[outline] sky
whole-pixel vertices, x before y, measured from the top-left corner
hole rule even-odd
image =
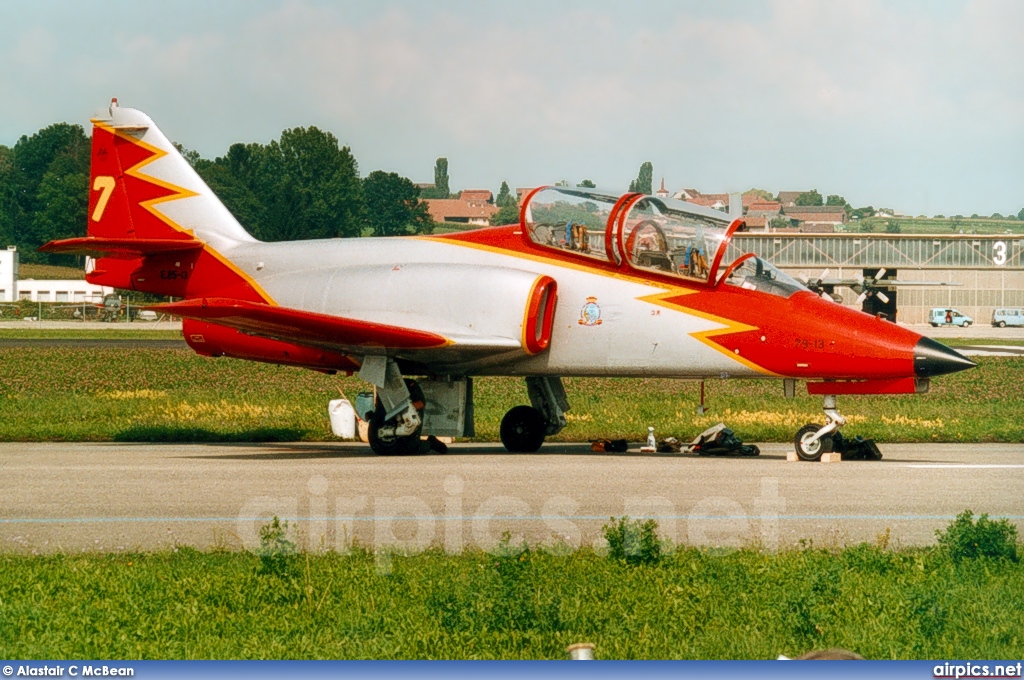
[[[104,110],[111,97],[148,113],[169,137],[211,158],[223,154],[231,143],[275,140],[285,128],[314,125],[330,131],[352,149],[363,175],[378,169],[397,172],[417,182],[432,182],[435,157],[448,157],[452,189],[522,187],[586,179],[623,192],[644,161],[653,162],[655,185],[717,193],[750,189],[809,190],[842,195],[854,206],[891,207],[912,215],[1017,213],[1024,204],[1024,3],[1017,0],[774,1],[520,2],[322,2],[314,0],[178,0],[171,2],[36,0],[0,3],[0,144],[12,145],[20,137],[59,120],[83,124]]]

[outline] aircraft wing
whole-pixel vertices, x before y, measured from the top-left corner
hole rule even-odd
[[[146,307],[151,310],[234,328],[247,334],[313,347],[333,349],[353,354],[366,354],[368,350],[384,349],[391,353],[415,357],[420,353],[444,350],[462,354],[494,354],[521,349],[521,341],[517,339],[469,334],[441,334],[430,331],[403,327],[229,298],[199,298]]]

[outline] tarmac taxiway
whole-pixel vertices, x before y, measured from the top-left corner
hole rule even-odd
[[[532,544],[590,545],[600,540],[602,526],[611,516],[655,517],[664,535],[677,543],[734,547],[740,546],[787,547],[806,539],[826,546],[875,541],[888,530],[891,544],[930,544],[939,530],[965,509],[1007,517],[1024,529],[1024,444],[882,444],[884,459],[878,462],[786,463],[786,444],[764,444],[758,458],[701,458],[686,455],[594,454],[587,444],[550,444],[534,455],[509,455],[498,444],[456,444],[448,453],[413,457],[375,457],[365,445],[345,443],[179,444],[89,443],[2,443],[0,451],[0,551],[30,552],[151,550],[177,546],[255,548],[258,528],[274,515],[289,519],[297,538],[308,548],[345,550],[354,536],[364,545],[417,549],[433,543],[455,549],[471,546],[492,547],[505,531]]]

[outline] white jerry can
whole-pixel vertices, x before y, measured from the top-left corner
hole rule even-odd
[[[345,439],[354,439],[356,435],[356,426],[355,411],[351,403],[347,399],[343,398],[330,401],[328,407],[329,414],[332,430],[335,436]]]

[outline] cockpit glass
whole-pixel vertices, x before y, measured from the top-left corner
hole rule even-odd
[[[706,282],[716,253],[723,243],[730,221],[729,216],[714,210],[667,198],[645,197],[631,206],[622,223],[622,243],[629,262],[635,267],[660,271]]]
[[[809,290],[806,287],[765,260],[758,257],[753,257],[747,259],[731,273],[726,283],[746,289],[764,292],[788,298],[796,292]]]
[[[525,228],[532,241],[539,245],[569,251],[608,262],[609,257],[605,247],[605,231],[612,210],[619,196],[591,189],[576,189],[569,187],[548,187],[534,194],[525,208]]]

